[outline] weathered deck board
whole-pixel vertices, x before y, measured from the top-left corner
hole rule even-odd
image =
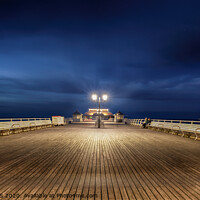
[[[19,198],[11,196],[7,198],[0,197],[0,199],[30,199],[32,194],[43,195],[42,198],[35,196],[31,199],[52,199],[55,194],[55,199],[127,199],[188,199],[196,200],[200,199],[200,142],[168,134],[156,132],[144,129],[135,128],[130,126],[106,126],[100,130],[90,125],[70,125],[65,127],[59,127],[12,135],[8,137],[0,137],[0,193],[5,197],[6,194],[19,194]],[[86,198],[87,194],[98,195]],[[84,194],[85,196],[72,196],[75,194]]]

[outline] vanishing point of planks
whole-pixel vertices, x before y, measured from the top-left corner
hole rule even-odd
[[[124,125],[118,126],[112,125],[108,125],[100,129],[95,128],[93,125],[73,125],[51,128],[7,136],[0,137],[0,199],[89,199],[100,199],[105,200],[110,199],[123,200],[144,199],[168,199],[175,200],[185,199],[200,200],[200,142],[185,138],[165,133],[156,132]]]

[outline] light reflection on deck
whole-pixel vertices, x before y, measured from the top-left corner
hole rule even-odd
[[[58,127],[17,134],[6,137],[0,137],[0,194],[19,194],[20,198],[31,199],[28,195],[39,194],[47,195],[45,199],[51,199],[51,195],[55,195],[56,199],[67,197],[66,194],[92,194],[97,194],[96,199],[172,199],[200,199],[200,142],[164,133],[160,133],[124,125],[120,126],[108,125],[99,130],[92,125],[76,125],[74,124],[63,127]],[[73,199],[73,196],[68,196],[68,199]],[[77,195],[75,199],[81,199]]]

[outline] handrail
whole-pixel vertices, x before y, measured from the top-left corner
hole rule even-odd
[[[200,121],[181,120],[176,120],[158,119],[151,119],[151,122],[150,127],[160,128],[162,127],[164,129],[169,129],[175,131],[176,129],[174,128],[178,128],[177,131],[180,131],[182,134],[183,137],[186,133],[191,135],[191,133],[195,134],[195,140],[199,139],[198,138],[198,135],[200,135]],[[130,124],[133,125],[140,125],[141,123],[144,119],[129,119]]]
[[[0,130],[8,129],[9,130],[15,126],[17,125],[18,126],[21,128],[24,127],[35,126],[42,124],[46,124],[51,123],[51,119],[49,118],[12,118],[8,119],[0,119]]]
[[[51,118],[2,118],[1,120],[0,118],[0,122],[3,121],[1,122],[8,121],[8,122],[11,121],[9,122],[16,121],[30,121],[45,120],[51,120]]]
[[[200,124],[200,121],[188,120],[173,120],[159,119],[152,119],[152,121],[159,122],[171,123],[175,122],[189,124],[197,123]]]
[[[0,135],[4,134],[5,129],[8,133],[9,134],[13,132],[17,132],[19,129],[19,132],[26,130],[31,130],[36,129],[42,127],[52,124],[52,122],[50,118],[6,118],[8,119],[3,118],[5,119],[0,119]]]
[[[194,120],[176,120],[162,119],[151,119],[152,122],[158,122],[171,123],[176,122],[174,123],[188,124],[200,124],[200,121]],[[129,119],[134,121],[141,120],[145,120],[143,119]]]

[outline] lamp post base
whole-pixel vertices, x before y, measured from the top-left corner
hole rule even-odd
[[[98,128],[100,128],[100,124],[101,124],[100,118],[98,118]]]

